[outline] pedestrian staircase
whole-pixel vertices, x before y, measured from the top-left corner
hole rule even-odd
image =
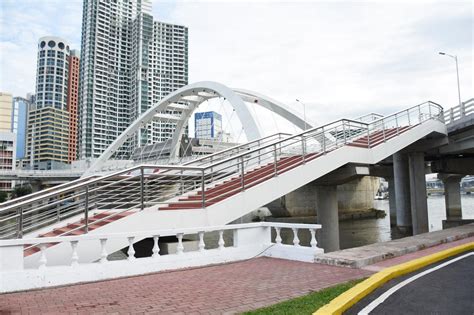
[[[37,193],[34,198],[0,205],[0,237],[5,238],[46,236],[59,235],[102,234],[126,231],[140,231],[226,224],[348,163],[374,164],[432,133],[446,134],[442,107],[432,102],[427,102],[370,122],[344,119],[294,135],[277,134],[234,147],[181,165],[141,165],[103,176],[80,180]],[[58,262],[65,256],[69,257],[71,248],[62,243],[48,248],[48,263]],[[85,245],[78,248],[82,261],[94,261],[100,257],[100,252],[94,252]],[[25,250],[25,263],[36,261],[41,258],[34,243]],[[128,240],[107,241],[107,252],[111,253],[128,245]]]

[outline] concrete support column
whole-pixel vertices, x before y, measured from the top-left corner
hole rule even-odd
[[[339,228],[338,211],[337,188],[336,184],[329,186],[316,186],[317,210],[317,223],[321,224],[322,226],[319,243],[326,252],[332,252],[340,249],[339,240]]]
[[[444,186],[445,196],[446,214],[447,220],[454,220],[462,218],[461,195],[460,182],[463,176],[459,175],[441,175],[440,173],[439,177],[443,182]]]
[[[408,166],[408,159],[407,155],[397,152],[393,156],[394,183],[396,211],[396,219],[397,227],[405,233],[411,231],[412,227],[411,207],[410,200],[410,184]]]
[[[429,232],[428,213],[426,186],[425,171],[424,152],[414,152],[409,154],[410,195],[413,230],[413,235]]]
[[[395,186],[394,177],[392,176],[387,178],[388,183],[389,203],[390,224],[392,226],[396,226],[397,222],[397,212],[396,201]]]

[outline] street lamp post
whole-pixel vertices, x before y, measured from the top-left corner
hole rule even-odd
[[[297,102],[303,105],[303,114],[304,118],[303,116],[304,122],[304,130],[308,129],[307,128],[306,116],[306,112],[305,107],[306,109],[306,104],[302,102],[298,99],[296,99]]]
[[[457,77],[458,96],[459,103],[461,111],[461,115],[465,114],[464,113],[464,107],[461,100],[460,87],[459,75],[458,64],[458,60],[456,55],[451,55],[443,52],[439,52],[440,55],[443,55],[448,56],[454,59],[455,60]]]

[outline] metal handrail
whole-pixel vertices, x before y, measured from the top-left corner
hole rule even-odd
[[[58,221],[63,210],[67,216],[74,212],[84,212],[85,224],[75,229],[87,228],[88,212],[100,203],[111,203],[107,209],[117,209],[122,212],[134,209],[144,209],[145,204],[171,203],[170,199],[181,196],[185,193],[202,191],[202,207],[206,207],[206,202],[211,202],[219,197],[214,196],[206,199],[205,188],[236,176],[240,178],[241,186],[231,190],[245,189],[245,172],[257,166],[273,164],[274,172],[268,176],[275,176],[284,169],[276,164],[287,154],[301,156],[302,162],[305,163],[305,155],[312,153],[325,154],[329,151],[344,145],[359,137],[367,137],[368,149],[371,145],[371,130],[382,130],[384,142],[385,140],[385,130],[394,124],[398,134],[401,121],[407,117],[409,126],[414,121],[420,123],[428,119],[439,118],[443,111],[441,105],[431,102],[425,102],[374,121],[368,123],[349,119],[342,119],[280,139],[282,134],[276,134],[252,141],[251,144],[258,144],[254,148],[248,143],[213,154],[213,158],[206,156],[183,165],[137,165],[124,170],[93,178],[51,191],[36,193],[31,199],[31,195],[0,209],[0,214],[7,213],[6,217],[0,220],[6,222],[15,219],[19,222],[17,228],[22,234],[25,222],[28,224],[40,218],[50,218],[49,213],[58,212]],[[6,232],[14,230],[16,223],[11,223],[7,227],[0,229]],[[159,173],[145,173],[146,168],[153,170],[160,169]],[[202,165],[191,166],[207,159],[211,161]],[[428,112],[422,111],[423,106],[428,105]],[[74,201],[73,208],[66,201]],[[308,145],[317,147],[308,150]],[[242,152],[236,148],[247,148]],[[279,139],[269,140],[277,135]],[[433,113],[432,106],[438,108]],[[104,195],[96,195],[105,190]],[[343,131],[343,137],[337,136]],[[197,198],[192,203],[200,202]],[[132,174],[138,170],[139,174]],[[192,201],[179,201],[184,203]],[[217,157],[218,161],[212,161]],[[45,221],[39,221],[40,225]],[[44,215],[43,210],[48,212]],[[29,216],[24,220],[25,215]]]

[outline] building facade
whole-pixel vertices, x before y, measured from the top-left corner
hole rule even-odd
[[[28,116],[27,145],[26,151],[30,162],[30,167],[36,169],[50,169],[57,165],[68,163],[69,141],[69,114],[68,109],[70,48],[67,42],[59,37],[49,36],[40,38],[38,45],[38,54],[36,88],[36,99],[35,104],[31,106]]]
[[[221,140],[223,132],[222,125],[222,116],[214,111],[206,112],[195,113],[194,117],[195,117],[194,121],[195,125],[195,138],[202,139],[210,139]]]
[[[0,131],[0,171],[4,170],[5,171],[11,171],[15,170],[16,162],[16,147],[15,138],[16,138],[14,133],[10,132]],[[14,187],[14,181],[0,181],[0,191],[10,192]]]
[[[11,130],[12,105],[12,95],[8,93],[2,92],[0,92],[0,132],[10,132]]]
[[[11,119],[11,130],[16,136],[16,159],[19,160],[24,159],[26,155],[27,135],[28,115],[29,107],[31,103],[27,99],[20,97],[13,97],[13,105]]]
[[[68,158],[68,162],[70,163],[73,161],[77,160],[77,145],[78,123],[78,104],[79,82],[79,71],[80,63],[79,52],[76,50],[71,50],[69,58],[69,68],[68,85],[67,106],[67,110],[69,113],[69,135]]]
[[[104,1],[84,0],[83,9],[82,40],[80,74],[78,155],[80,159],[96,158],[138,117],[155,103],[172,91],[188,84],[188,32],[186,27],[158,22],[153,20],[150,0],[128,0]],[[132,139],[133,143],[128,143],[129,148],[125,149],[131,153],[136,147],[161,141],[168,137],[173,130],[173,124],[153,122],[142,128],[137,139]]]

